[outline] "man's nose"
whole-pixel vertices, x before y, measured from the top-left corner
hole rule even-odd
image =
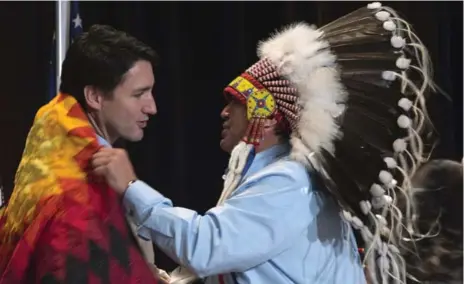
[[[154,96],[150,96],[147,103],[144,108],[143,111],[145,114],[154,115],[157,113],[157,106],[155,101],[153,97]]]
[[[229,105],[226,105],[221,112],[220,117],[221,115],[221,118],[225,119],[229,117],[230,109],[229,110]]]

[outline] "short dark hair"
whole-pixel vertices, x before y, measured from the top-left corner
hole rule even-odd
[[[145,60],[150,62],[154,68],[158,59],[156,52],[152,48],[126,33],[122,31],[117,30],[110,26],[104,25],[94,25],[86,32],[81,34],[70,46],[63,61],[61,77],[60,92],[72,95],[80,104],[85,109],[84,87],[90,85],[100,90],[106,94],[111,95],[113,91],[122,80],[127,71],[132,68],[135,63],[140,60]]]

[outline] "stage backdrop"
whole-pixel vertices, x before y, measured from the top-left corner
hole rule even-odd
[[[128,32],[154,47],[162,58],[156,73],[156,84],[154,92],[159,111],[148,127],[143,142],[126,145],[129,150],[139,177],[173,200],[176,205],[188,207],[203,212],[215,204],[222,188],[222,176],[228,157],[218,148],[222,122],[219,115],[224,103],[221,89],[257,59],[255,50],[257,42],[282,25],[304,20],[320,26],[368,3],[364,2],[141,2],[94,2],[86,1],[80,3],[80,16],[83,20],[84,32],[93,24],[108,24]],[[0,174],[7,189],[12,189],[14,174],[21,156],[26,136],[36,111],[47,99],[49,55],[54,26],[54,2],[0,2],[0,29],[2,37],[0,48],[1,75],[0,114],[1,144],[0,151]],[[402,2],[385,3],[399,10],[411,23],[430,51],[436,70],[436,81],[454,99],[453,104],[442,97],[429,101],[431,114],[441,135],[441,140],[433,157],[458,159],[462,158],[462,10],[462,2]],[[157,260],[160,267],[171,270],[175,265],[158,251]]]

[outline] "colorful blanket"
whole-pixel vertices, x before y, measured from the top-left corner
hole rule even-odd
[[[126,284],[145,283],[158,283],[157,278],[144,260],[128,227],[119,197],[104,183],[91,175],[89,169],[90,158],[100,147],[95,133],[82,109],[73,97],[64,94],[60,94],[39,110],[27,138],[25,149],[15,177],[15,187],[9,202],[0,212],[0,284],[43,283],[72,283],[87,284],[122,283]]]

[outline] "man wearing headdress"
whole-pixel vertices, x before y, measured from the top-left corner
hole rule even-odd
[[[129,35],[108,26],[95,25],[76,39],[68,49],[62,68],[60,93],[37,112],[26,142],[25,149],[15,179],[15,187],[8,203],[0,211],[0,284],[43,283],[151,283],[158,283],[158,271],[154,265],[152,242],[135,238],[131,231],[131,223],[126,222],[125,212],[120,204],[118,197],[104,181],[98,179],[90,172],[89,163],[91,157],[100,147],[110,147],[119,137],[133,142],[142,139],[148,117],[156,113],[156,107],[152,94],[154,83],[153,67],[156,62],[156,54],[151,48]]]
[[[258,45],[259,60],[229,84],[224,91],[228,103],[221,114],[225,120],[221,147],[231,153],[223,190],[217,205],[203,215],[185,208],[174,207],[171,201],[136,177],[126,153],[121,150],[103,149],[93,156],[94,173],[104,176],[113,189],[120,194],[126,207],[134,213],[139,236],[152,239],[168,255],[183,266],[171,275],[172,283],[190,283],[197,277],[205,279],[205,283],[330,283],[357,284],[366,282],[352,228],[356,229],[366,246],[365,260],[370,278],[376,283],[405,283],[407,274],[399,249],[403,236],[413,234],[415,226],[410,225],[415,208],[410,203],[401,211],[396,206],[396,195],[402,194],[408,197],[410,177],[423,158],[424,146],[420,135],[426,128],[425,91],[433,87],[427,50],[409,27],[408,23],[396,15],[395,11],[376,2],[368,5],[318,29],[303,23],[291,25]],[[410,80],[411,72],[418,72],[420,81]]]

